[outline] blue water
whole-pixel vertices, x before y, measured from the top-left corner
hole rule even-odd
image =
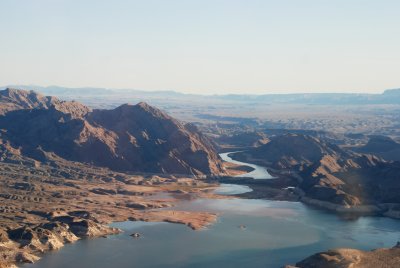
[[[266,168],[258,165],[247,163],[235,160],[228,156],[230,154],[234,152],[228,152],[226,153],[221,153],[220,156],[223,160],[229,162],[234,163],[240,165],[245,165],[253,168],[254,170],[244,175],[239,175],[242,176],[251,177],[255,179],[269,179],[274,178],[268,172]]]
[[[249,187],[244,185],[226,184],[220,184],[220,185],[214,192],[214,193],[222,195],[231,195],[240,194],[248,192],[250,192],[253,190]]]
[[[33,265],[25,265],[30,268],[43,267],[95,267],[99,268],[113,267],[281,267],[286,264],[293,263],[319,251],[337,247],[349,247],[363,249],[394,246],[400,237],[400,221],[382,217],[364,217],[351,221],[342,220],[335,215],[310,208],[297,202],[239,199],[198,199],[194,200],[181,200],[176,209],[214,212],[219,214],[218,222],[200,231],[194,231],[183,225],[167,223],[130,222],[115,223],[111,225],[123,229],[124,233],[106,238],[86,239],[66,246],[59,251],[45,255],[42,260]],[[225,185],[225,194],[247,191],[250,189],[235,186]],[[138,231],[142,236],[136,240],[128,235]]]

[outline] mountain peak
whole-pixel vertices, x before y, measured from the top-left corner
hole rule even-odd
[[[32,90],[27,90],[12,88],[8,88],[0,91],[0,115],[10,111],[24,109],[44,108],[48,108],[55,103],[60,101],[56,98],[47,97],[36,92]]]
[[[131,104],[132,103],[127,103],[123,104],[116,108],[119,109],[130,109],[134,107],[139,107],[145,110],[152,109],[157,109],[153,107],[152,106],[145,102],[140,102],[135,105]]]
[[[148,103],[141,101],[143,102],[139,102],[137,105],[140,107],[144,108],[151,107]]]
[[[135,105],[135,106],[140,108],[146,111],[154,113],[154,112],[158,113],[162,113],[162,111],[157,108],[152,106],[145,102],[139,102],[139,103]]]
[[[162,112],[160,110],[154,107],[153,107],[145,102],[139,102],[139,103],[135,105],[128,103],[123,104],[114,109],[117,111],[121,111],[124,113],[130,113],[136,111],[143,111],[153,113],[157,111],[158,111]]]
[[[88,113],[91,109],[84,105],[78,102],[72,101],[62,101],[55,97],[45,96],[32,90],[28,90],[12,88],[8,88],[0,91],[0,115],[11,111],[25,109],[48,109],[53,108],[61,112],[72,115],[74,117],[81,117]]]
[[[150,114],[155,117],[160,118],[168,119],[172,119],[171,117],[161,110],[145,102],[140,102],[132,107],[137,110],[135,111],[141,111]]]
[[[125,104],[111,110],[98,109],[93,111],[88,107],[78,102],[60,100],[56,98],[42,96],[32,91],[9,89],[0,91],[0,112],[4,111],[4,116],[0,116],[0,125],[7,130],[3,139],[18,147],[25,148],[25,152],[31,157],[38,157],[38,152],[35,148],[44,148],[58,156],[69,160],[78,161],[109,168],[120,171],[135,171],[157,173],[190,174],[218,174],[223,172],[221,161],[211,142],[194,127],[185,127],[180,121],[173,118],[164,112],[144,102],[135,105]],[[21,110],[17,112],[10,111]]]
[[[328,155],[338,157],[343,154],[345,154],[345,152],[335,145],[323,141],[315,137],[307,135],[290,133],[288,134],[282,135],[271,138],[270,142],[260,146],[253,150],[250,154],[256,158],[266,159],[264,160],[270,162],[275,166],[281,168],[287,168],[296,165],[301,166],[320,161],[324,156]]]
[[[45,97],[39,93],[32,90],[27,90],[15,88],[11,88],[9,87],[1,91],[0,92],[0,96],[5,97],[13,98],[14,97],[21,96],[36,95],[40,97]]]

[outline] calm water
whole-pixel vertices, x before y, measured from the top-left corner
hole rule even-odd
[[[268,179],[273,178],[268,172],[266,168],[258,165],[247,163],[242,162],[240,161],[234,160],[230,157],[227,155],[232,153],[233,152],[229,152],[227,153],[221,153],[220,156],[223,160],[229,162],[241,165],[245,165],[254,168],[254,170],[246,174],[245,175],[246,177],[251,177],[255,179]],[[240,175],[240,176],[244,176],[244,175]]]
[[[214,193],[222,195],[232,195],[244,193],[249,192],[250,192],[253,190],[249,187],[244,185],[226,184],[220,184],[220,185],[214,192]]]
[[[164,223],[127,222],[115,223],[111,225],[123,229],[124,233],[106,238],[90,239],[80,241],[66,246],[58,252],[50,253],[37,263],[26,267],[139,267],[280,267],[286,264],[295,262],[318,251],[336,247],[353,247],[364,249],[393,246],[400,239],[400,221],[376,217],[364,217],[354,221],[344,221],[334,215],[309,208],[300,203],[262,200],[230,199],[222,200],[199,199],[190,201],[181,201],[178,205],[178,209],[205,211],[212,211],[220,214],[218,222],[201,231],[193,231],[184,225]],[[222,190],[226,195],[250,190],[244,186],[237,186],[223,185]],[[132,232],[139,232],[143,236],[135,240],[129,236]]]

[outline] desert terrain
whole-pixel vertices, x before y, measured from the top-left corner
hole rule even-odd
[[[216,221],[218,214],[206,211],[191,211],[173,210],[178,198],[228,198],[212,193],[221,182],[248,185],[253,191],[235,196],[241,198],[296,201],[344,215],[349,218],[370,215],[400,218],[400,199],[398,185],[400,170],[397,153],[400,139],[398,120],[399,103],[385,95],[399,94],[395,91],[375,96],[321,96],[282,98],[278,96],[253,97],[215,96],[203,97],[170,93],[116,92],[102,91],[96,96],[78,89],[46,88],[38,89],[58,96],[50,97],[31,91],[8,88],[1,91],[0,108],[0,154],[1,242],[1,265],[7,268],[19,263],[37,261],[44,252],[56,249],[83,238],[110,235],[122,231],[108,226],[110,222],[129,221],[162,221],[184,224],[197,231]],[[361,267],[368,262],[378,265],[398,253],[396,248],[366,252],[348,249],[320,253],[295,264],[299,267],[340,267]],[[223,162],[217,154],[222,152],[233,152],[231,158],[266,167],[275,178],[266,180],[255,180],[239,176],[250,171],[249,167]],[[127,101],[139,104],[135,105],[123,104]],[[396,267],[394,262],[387,267]]]

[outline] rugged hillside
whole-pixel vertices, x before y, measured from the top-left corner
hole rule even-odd
[[[383,136],[376,136],[376,135],[370,137],[367,144],[366,145],[359,148],[355,149],[355,151],[365,153],[374,154],[379,156],[387,160],[398,161],[400,161],[400,144],[389,137]]]
[[[400,253],[400,246],[397,245],[392,248],[383,248],[370,251],[365,251],[353,249],[337,249],[319,253],[309,257],[304,260],[297,263],[296,266],[286,266],[286,268],[336,268],[340,267],[347,268],[366,268],[389,267],[400,267],[400,261],[398,257]]]
[[[57,110],[71,115],[74,117],[79,117],[83,116],[92,110],[91,109],[77,102],[71,101],[73,102],[62,101],[55,97],[48,96],[44,96],[34,91],[29,91],[10,88],[5,89],[0,91],[0,115],[3,115],[10,111],[13,111],[27,109],[47,109],[52,108]]]
[[[48,97],[38,94],[33,91],[23,91],[11,88],[7,88],[7,89],[0,91],[0,114],[4,114],[8,111],[23,109],[44,108],[47,108],[52,105],[56,100],[56,98]]]
[[[210,196],[213,185],[186,176],[156,175],[151,174],[143,176],[116,172],[106,168],[100,168],[66,160],[53,155],[50,161],[45,163],[34,160],[20,154],[18,150],[14,150],[6,144],[0,144],[0,268],[7,268],[37,261],[46,252],[59,249],[67,243],[72,243],[79,239],[90,237],[97,237],[117,233],[121,230],[108,227],[109,223],[129,220],[164,221],[184,224],[195,230],[200,229],[216,220],[216,215],[212,213],[189,211],[153,209],[174,206],[175,199],[161,199],[155,194],[161,192],[168,192],[175,195],[180,191],[183,195]]]
[[[124,105],[112,110],[98,110],[92,111],[81,103],[61,101],[55,98],[42,96],[31,91],[15,90],[8,89],[0,92],[0,109],[7,112],[0,119],[1,130],[0,135],[2,142],[23,154],[41,161],[46,161],[50,152],[68,160],[77,161],[110,168],[114,170],[125,171],[161,173],[196,174],[218,174],[223,172],[221,161],[214,149],[213,144],[193,126],[183,124],[159,110],[144,103],[140,103],[136,105]]]
[[[400,162],[388,162],[374,155],[362,154],[346,151],[336,146],[310,136],[295,134],[288,134],[275,137],[267,144],[251,150],[236,155],[237,159],[256,163],[271,167],[281,172],[293,172],[298,180],[298,188],[304,193],[303,200],[318,205],[324,204],[312,201],[317,200],[337,204],[346,207],[365,204],[396,203],[400,203]]]
[[[215,141],[223,150],[224,148],[228,149],[232,148],[251,147],[258,147],[269,142],[267,135],[261,132],[256,132],[252,131],[254,132],[245,132],[237,134],[229,135],[222,135],[216,138],[215,137]]]
[[[309,135],[293,134],[286,134],[271,138],[271,142],[254,149],[247,152],[253,159],[261,159],[266,162],[266,164],[270,165],[276,168],[295,168],[301,170],[310,165],[322,159],[326,155],[330,155],[336,158],[339,158],[343,156],[347,156],[347,153],[342,150],[337,146],[323,141]]]

